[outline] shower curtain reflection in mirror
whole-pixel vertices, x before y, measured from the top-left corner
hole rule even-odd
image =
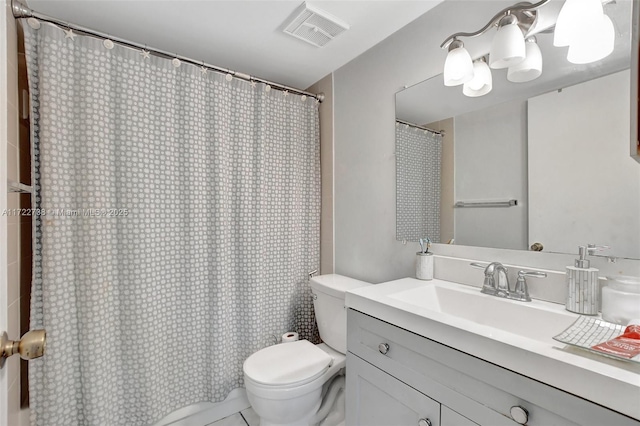
[[[440,243],[440,210],[442,135],[408,124],[396,122],[396,239],[400,241],[417,241],[421,238],[428,237],[435,243]]]

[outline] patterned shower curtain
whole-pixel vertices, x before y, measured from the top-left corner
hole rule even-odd
[[[242,387],[242,363],[252,352],[274,343],[275,337],[291,329],[315,343],[318,339],[307,273],[319,267],[320,170],[319,165],[319,122],[317,101],[185,64],[181,64],[118,45],[108,50],[100,39],[68,33],[56,26],[44,23],[38,31],[23,24],[31,95],[37,206],[42,212],[36,224],[36,258],[31,327],[48,330],[47,356],[30,364],[31,413],[33,425],[149,425],[176,409],[200,401],[222,401],[233,388]]]
[[[440,242],[440,215],[442,135],[426,131],[406,124],[396,123],[396,240],[417,241],[421,238],[428,237],[434,242]]]

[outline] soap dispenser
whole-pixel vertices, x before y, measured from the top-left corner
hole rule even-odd
[[[601,248],[594,245],[590,244],[587,246],[579,246],[579,258],[575,260],[574,266],[567,266],[566,271],[567,294],[566,297],[566,310],[585,315],[597,315],[599,306],[599,290],[598,269],[590,267],[590,261],[586,258],[588,254],[591,254]]]

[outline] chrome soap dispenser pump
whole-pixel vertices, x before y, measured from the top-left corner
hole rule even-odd
[[[599,296],[600,292],[598,276],[599,269],[590,267],[590,262],[587,258],[587,255],[608,247],[590,244],[586,246],[579,246],[579,258],[575,260],[574,266],[567,266],[566,271],[566,284],[567,290],[565,306],[567,310],[573,312],[585,315],[597,315],[599,306]]]

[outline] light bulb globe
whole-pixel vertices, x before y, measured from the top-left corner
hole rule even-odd
[[[531,81],[539,77],[542,73],[542,66],[543,64],[541,51],[537,43],[534,38],[526,40],[526,56],[524,60],[518,64],[508,68],[507,79],[512,82],[521,83]]]
[[[460,46],[449,51],[449,52],[445,61],[444,72],[444,82],[445,86],[456,86],[470,81],[473,77],[473,62],[467,50],[462,46]]]
[[[488,94],[492,89],[492,76],[490,68],[484,60],[474,62],[474,78],[463,85],[463,95],[470,97],[479,97]]]
[[[511,15],[509,15],[503,19],[512,17],[511,23],[500,26],[492,41],[490,52],[490,59],[489,66],[494,69],[500,69],[509,67],[524,60],[526,53],[524,37],[523,32],[517,24],[517,19]]]
[[[574,64],[586,64],[602,60],[613,52],[615,45],[615,29],[612,21],[607,15],[603,15],[597,24],[590,28],[586,28],[580,31],[577,38],[573,40],[569,48],[567,56],[567,60]]]
[[[557,47],[568,46],[579,36],[580,28],[589,27],[593,23],[598,21],[603,14],[603,9],[601,0],[567,0],[561,10],[555,25],[553,45]]]

